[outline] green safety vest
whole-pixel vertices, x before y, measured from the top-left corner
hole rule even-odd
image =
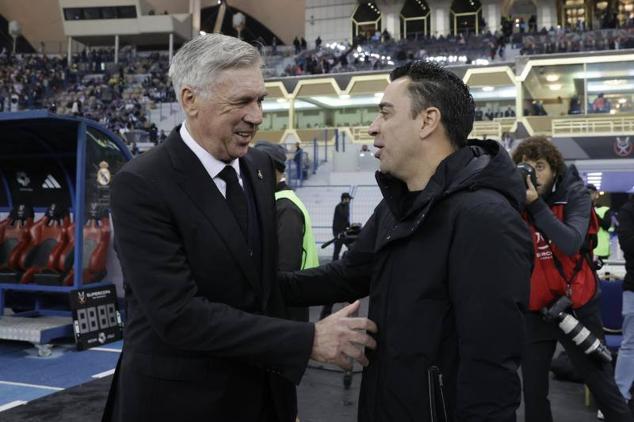
[[[313,268],[319,266],[317,250],[312,229],[312,223],[308,211],[302,202],[292,190],[283,190],[275,193],[275,199],[277,200],[285,198],[289,200],[297,206],[303,214],[304,222],[304,228],[302,258],[302,262],[301,269]]]
[[[593,253],[595,256],[606,257],[610,255],[610,236],[609,232],[600,227],[597,234],[597,246],[594,250]],[[610,208],[605,206],[595,208],[595,211],[598,216],[603,219],[605,215]]]

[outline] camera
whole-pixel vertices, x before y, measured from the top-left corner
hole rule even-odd
[[[551,321],[557,323],[559,327],[572,342],[578,347],[582,349],[585,354],[606,363],[612,362],[612,355],[605,345],[582,324],[573,316],[565,311],[571,306],[572,302],[567,296],[561,296],[553,305],[548,308],[544,307],[541,311],[542,317],[547,321]]]
[[[324,249],[337,240],[342,240],[345,245],[349,247],[355,242],[358,236],[361,231],[362,225],[361,223],[353,223],[334,238],[322,244],[321,248]]]
[[[535,168],[528,163],[522,162],[517,165],[517,169],[518,169],[527,188],[529,187],[526,181],[526,176],[529,176],[532,183],[535,188],[539,187],[538,186]]]

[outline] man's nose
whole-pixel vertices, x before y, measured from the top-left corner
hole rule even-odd
[[[263,112],[261,106],[257,103],[253,103],[249,108],[247,113],[244,118],[245,121],[251,124],[256,125],[260,125],[263,120]]]
[[[378,135],[379,131],[378,122],[377,124],[378,117],[378,115],[373,121],[368,130],[369,135],[374,137]]]

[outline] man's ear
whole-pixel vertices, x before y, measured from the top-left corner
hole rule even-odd
[[[419,135],[421,139],[427,138],[429,136],[434,133],[441,123],[441,114],[439,109],[435,107],[429,107],[422,110],[419,114],[420,124],[420,128]]]
[[[186,85],[181,88],[180,93],[180,101],[183,109],[186,115],[192,117],[196,116],[198,112],[197,96],[193,88]]]

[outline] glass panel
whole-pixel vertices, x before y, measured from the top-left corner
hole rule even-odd
[[[476,108],[475,121],[481,121],[492,120],[496,118],[511,117],[516,117],[516,107],[515,100],[517,93],[515,85],[510,85],[488,86],[469,86],[470,90],[475,102]]]
[[[82,8],[64,8],[64,14],[65,20],[78,20],[82,19]]]
[[[564,116],[584,113],[583,103],[585,95],[583,65],[578,63],[573,65],[545,66],[533,67],[522,85],[524,97],[524,116],[544,115],[553,116]]]
[[[612,114],[621,113],[628,113],[633,111],[634,89],[634,62],[620,62],[618,63],[606,63],[588,64],[586,73],[588,94],[588,113],[608,113]]]
[[[117,8],[115,7],[105,7],[101,8],[101,14],[103,19],[116,19],[117,17]]]
[[[117,8],[117,13],[119,18],[136,18],[137,16],[136,11],[136,7],[134,6],[120,6],[118,7]]]
[[[280,98],[276,99],[265,99],[263,103],[263,121],[259,128],[259,133],[263,131],[282,131],[288,129],[289,113],[289,102],[285,99]]]
[[[83,13],[84,11],[84,19],[91,20],[101,19],[100,10],[100,8],[96,7],[91,7],[87,8],[84,8]]]

